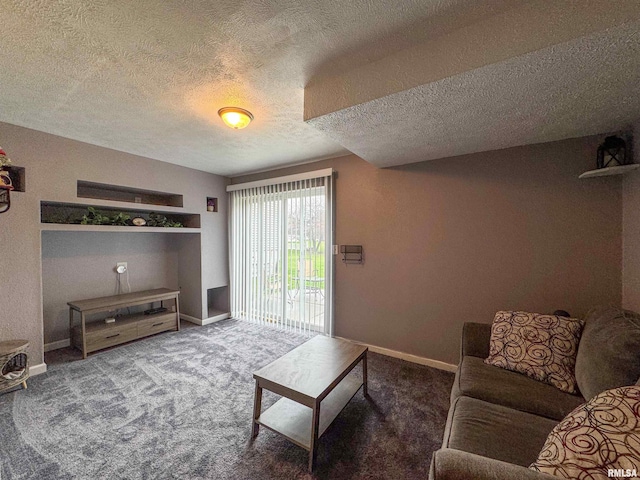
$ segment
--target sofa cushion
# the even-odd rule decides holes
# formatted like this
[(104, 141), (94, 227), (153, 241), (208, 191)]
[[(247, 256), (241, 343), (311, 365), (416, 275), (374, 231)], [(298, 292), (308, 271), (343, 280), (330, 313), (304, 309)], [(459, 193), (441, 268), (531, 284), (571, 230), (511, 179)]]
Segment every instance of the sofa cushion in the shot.
[(489, 354), (489, 347), (491, 335), (491, 329), (492, 325), (484, 323), (464, 322), (463, 327), (461, 345), (461, 352), (460, 359), (468, 355), (479, 357), (483, 359), (487, 358)]
[(463, 395), (512, 408), (517, 410), (547, 417), (559, 421), (585, 400), (581, 396), (565, 393), (550, 385), (532, 379), (524, 375), (485, 364), (481, 358), (467, 356), (462, 359), (457, 371), (452, 390), (452, 403), (458, 396)]
[(568, 479), (581, 478), (597, 480), (607, 480), (610, 470), (629, 470), (640, 471), (640, 386), (629, 386), (608, 390), (597, 395), (588, 402), (573, 411), (553, 429), (545, 443), (536, 461), (530, 468), (548, 474)]
[(442, 447), (455, 449), (523, 466), (528, 466), (533, 462), (549, 434), (557, 423), (556, 421), (465, 396), (457, 397), (450, 409)]
[(585, 326), (578, 350), (575, 370), (577, 383), (581, 393), (588, 400), (603, 391), (618, 387), (632, 385), (640, 378), (640, 317), (637, 313), (612, 307), (601, 307), (591, 311), (587, 316)]
[(488, 364), (524, 374), (536, 380), (550, 384), (567, 393), (576, 393), (575, 364), (578, 345), (583, 327), (583, 321), (560, 316), (516, 311), (501, 311), (496, 313), (492, 326), (489, 357), (484, 361)]
[(524, 467), (453, 449), (441, 449), (433, 453), (429, 477), (429, 480), (559, 480), (555, 477), (541, 473)]

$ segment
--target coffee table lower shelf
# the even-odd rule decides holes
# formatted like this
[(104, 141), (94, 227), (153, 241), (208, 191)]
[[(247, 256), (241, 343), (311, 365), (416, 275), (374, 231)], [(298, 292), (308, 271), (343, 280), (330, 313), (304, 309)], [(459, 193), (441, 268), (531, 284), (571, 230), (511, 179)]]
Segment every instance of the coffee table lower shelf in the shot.
[[(287, 398), (282, 398), (269, 408), (260, 414), (257, 423), (271, 430), (284, 436), (297, 445), (310, 451), (312, 421), (313, 409)], [(359, 379), (347, 376), (323, 399), (320, 405), (320, 413), (318, 438), (322, 435), (364, 383)]]

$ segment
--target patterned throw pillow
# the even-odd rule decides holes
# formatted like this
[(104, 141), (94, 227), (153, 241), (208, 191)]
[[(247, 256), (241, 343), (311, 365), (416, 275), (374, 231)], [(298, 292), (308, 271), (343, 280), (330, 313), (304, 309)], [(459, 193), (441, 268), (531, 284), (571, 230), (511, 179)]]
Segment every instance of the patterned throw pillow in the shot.
[(588, 402), (578, 407), (556, 426), (547, 439), (537, 459), (529, 468), (556, 476), (571, 479), (603, 480), (612, 477), (636, 477), (640, 470), (640, 386), (630, 386), (608, 390), (597, 395)]
[(550, 384), (567, 393), (576, 393), (575, 364), (579, 340), (583, 329), (583, 322), (577, 319), (557, 316), (515, 311), (498, 311), (495, 316), (491, 330), (490, 353), (484, 363), (524, 374), (536, 380)]

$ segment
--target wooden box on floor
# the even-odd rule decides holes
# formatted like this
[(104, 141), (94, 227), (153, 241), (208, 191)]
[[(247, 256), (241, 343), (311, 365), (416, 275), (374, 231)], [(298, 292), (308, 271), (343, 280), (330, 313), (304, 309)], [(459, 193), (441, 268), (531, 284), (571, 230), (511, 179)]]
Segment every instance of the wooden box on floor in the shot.
[(0, 341), (0, 392), (7, 391), (22, 383), (23, 388), (27, 388), (26, 380), (29, 378), (29, 365), (27, 351), (29, 344), (27, 340)]

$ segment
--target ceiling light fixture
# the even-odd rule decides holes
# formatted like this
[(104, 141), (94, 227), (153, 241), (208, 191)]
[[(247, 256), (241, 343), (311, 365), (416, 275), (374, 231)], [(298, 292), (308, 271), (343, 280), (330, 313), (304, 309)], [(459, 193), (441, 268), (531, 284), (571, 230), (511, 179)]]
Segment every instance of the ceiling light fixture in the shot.
[(253, 120), (254, 116), (248, 111), (244, 109), (235, 107), (224, 107), (219, 110), (218, 114), (226, 125), (234, 129), (241, 129), (246, 127)]

